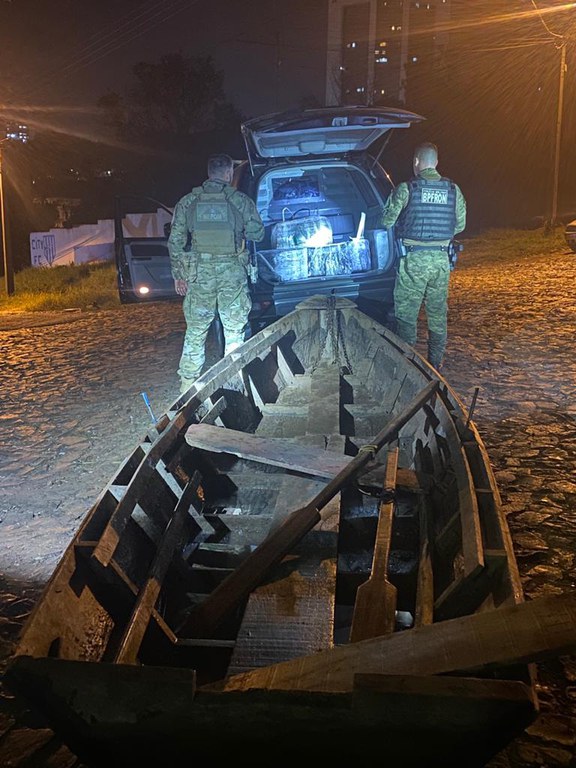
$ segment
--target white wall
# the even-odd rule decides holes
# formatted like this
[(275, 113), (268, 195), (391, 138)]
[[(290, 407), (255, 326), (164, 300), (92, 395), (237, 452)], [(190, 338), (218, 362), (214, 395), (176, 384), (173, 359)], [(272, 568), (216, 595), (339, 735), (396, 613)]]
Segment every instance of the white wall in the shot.
[[(75, 264), (97, 261), (114, 260), (114, 221), (110, 220), (99, 220), (96, 224), (79, 226), (71, 229), (55, 228), (47, 232), (30, 233), (30, 243), (31, 265), (41, 267)], [(164, 235), (164, 224), (171, 221), (171, 215), (163, 209), (158, 209), (155, 213), (137, 214), (128, 214), (123, 220), (123, 229), (126, 237), (160, 237)]]

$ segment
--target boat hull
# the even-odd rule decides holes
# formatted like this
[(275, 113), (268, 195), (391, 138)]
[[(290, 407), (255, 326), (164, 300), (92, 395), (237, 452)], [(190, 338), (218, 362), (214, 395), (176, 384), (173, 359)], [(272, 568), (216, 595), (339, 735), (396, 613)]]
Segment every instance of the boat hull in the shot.
[[(571, 647), (573, 614), (565, 605), (567, 636), (534, 636), (532, 607), (524, 603), (513, 548), (488, 456), (471, 416), (447, 382), (410, 347), (344, 299), (314, 297), (246, 342), (206, 372), (163, 416), (119, 468), (84, 520), (25, 626), (6, 678), (10, 688), (33, 704), (87, 765), (120, 765), (137, 756), (139, 765), (186, 764), (196, 756), (232, 758), (245, 746), (252, 761), (287, 765), (303, 756), (362, 761), (381, 753), (403, 766), (482, 765), (537, 716), (533, 659)], [(535, 625), (545, 628), (559, 607), (544, 605)]]
[(84, 763), (97, 768), (135, 764), (140, 766), (187, 765), (195, 759), (232, 760), (245, 753), (255, 765), (293, 766), (298, 760), (349, 761), (362, 766), (378, 756), (406, 768), (448, 766), (482, 766), (533, 721), (537, 708), (532, 688), (524, 683), (459, 677), (357, 674), (352, 691), (337, 693), (256, 689), (226, 693), (196, 690), (193, 672), (171, 668), (138, 668), (128, 665), (109, 665), (53, 660), (20, 660), (18, 674), (20, 688), (26, 687), (30, 700), (44, 711), (50, 711), (53, 725)]

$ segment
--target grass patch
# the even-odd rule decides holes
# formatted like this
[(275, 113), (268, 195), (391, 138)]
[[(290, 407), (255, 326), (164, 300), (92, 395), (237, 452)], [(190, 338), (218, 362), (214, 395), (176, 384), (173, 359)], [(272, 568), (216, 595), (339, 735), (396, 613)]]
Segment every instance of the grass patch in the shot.
[(542, 255), (546, 257), (551, 254), (568, 250), (563, 228), (559, 227), (546, 235), (543, 229), (530, 230), (495, 229), (486, 231), (472, 238), (463, 240), (465, 248), (466, 262), (471, 264), (481, 262), (485, 264), (492, 263), (500, 263), (510, 260), (523, 259)]
[(84, 310), (120, 307), (120, 303), (116, 279), (116, 269), (114, 264), (102, 263), (78, 265), (66, 265), (49, 268), (36, 268), (30, 267), (15, 274), (15, 294), (7, 298), (4, 284), (0, 295), (0, 312), (50, 311), (77, 308)]
[[(15, 274), (15, 294), (7, 298), (3, 280), (0, 292), (0, 312), (54, 311), (75, 308), (86, 311), (109, 308), (118, 308), (120, 304), (117, 286), (115, 265), (110, 263), (95, 263), (95, 264), (59, 266), (52, 268), (28, 268)], [(563, 228), (559, 227), (549, 234), (544, 234), (544, 230), (516, 230), (500, 229), (488, 230), (472, 238), (462, 238), (465, 248), (461, 264), (480, 265), (540, 257), (547, 258), (552, 254), (569, 250), (565, 238)]]

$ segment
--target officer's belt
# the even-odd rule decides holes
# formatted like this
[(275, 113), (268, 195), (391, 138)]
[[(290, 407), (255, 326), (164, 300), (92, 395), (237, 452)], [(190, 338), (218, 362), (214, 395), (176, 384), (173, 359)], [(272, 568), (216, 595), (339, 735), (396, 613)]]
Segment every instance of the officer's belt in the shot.
[(230, 254), (222, 254), (212, 253), (200, 252), (197, 254), (201, 257), (225, 258), (228, 258), (233, 259), (238, 257), (238, 253)]
[(449, 251), (449, 245), (435, 245), (431, 244), (427, 245), (411, 245), (405, 244), (405, 248), (408, 253), (413, 252), (428, 250), (440, 251), (447, 252)]

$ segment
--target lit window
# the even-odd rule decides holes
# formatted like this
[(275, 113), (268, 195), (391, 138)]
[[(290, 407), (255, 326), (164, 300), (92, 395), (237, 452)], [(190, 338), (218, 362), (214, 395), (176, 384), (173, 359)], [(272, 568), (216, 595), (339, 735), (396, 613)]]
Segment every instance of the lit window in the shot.
[(361, 86), (359, 87), (357, 87), (356, 90), (357, 93), (363, 93), (365, 91), (365, 87)]
[(417, 56), (413, 56), (412, 58), (412, 62), (416, 62), (418, 61), (418, 57)]
[(377, 64), (378, 63), (388, 63), (388, 58), (384, 56), (382, 56), (376, 59)]
[(386, 47), (387, 43), (387, 41), (381, 41), (379, 44), (380, 47)]
[(356, 42), (351, 42), (347, 44), (347, 48), (356, 48), (357, 45)]

